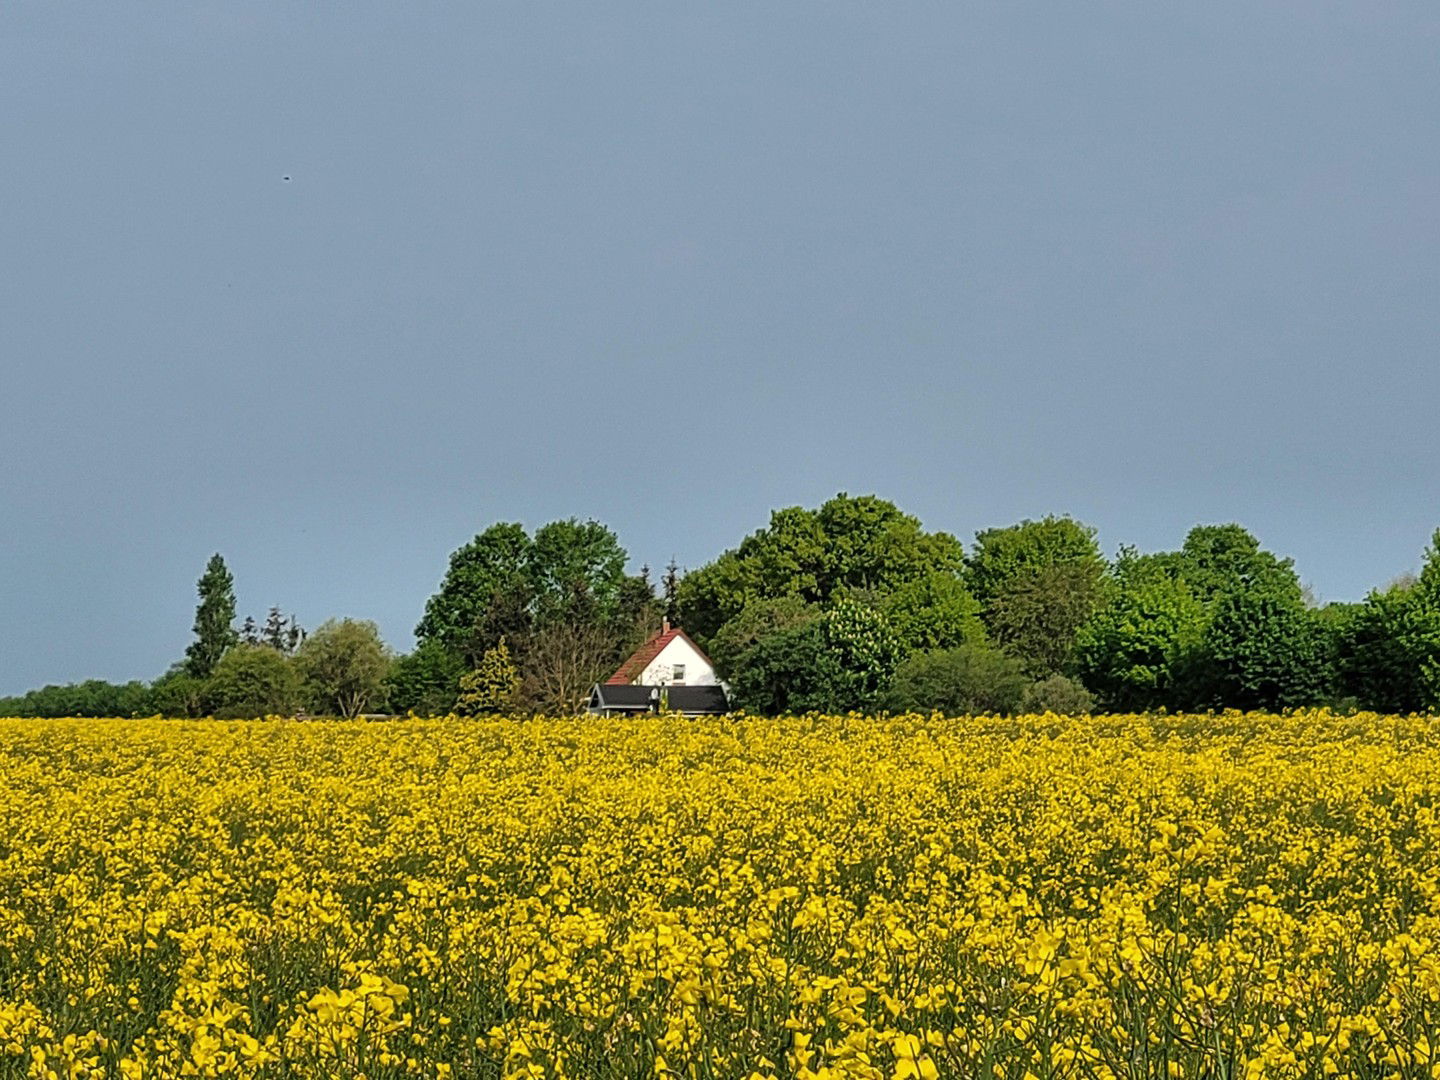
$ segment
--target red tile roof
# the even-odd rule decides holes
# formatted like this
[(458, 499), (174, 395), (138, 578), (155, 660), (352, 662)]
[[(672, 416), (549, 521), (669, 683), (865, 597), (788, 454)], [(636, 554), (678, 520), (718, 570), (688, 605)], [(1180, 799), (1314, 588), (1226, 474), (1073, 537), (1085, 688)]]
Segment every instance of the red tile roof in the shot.
[(702, 658), (709, 659), (680, 628), (669, 628), (659, 632), (633, 653), (606, 682), (607, 685), (632, 685), (641, 677), (648, 666), (663, 650), (668, 644), (677, 638), (683, 638)]

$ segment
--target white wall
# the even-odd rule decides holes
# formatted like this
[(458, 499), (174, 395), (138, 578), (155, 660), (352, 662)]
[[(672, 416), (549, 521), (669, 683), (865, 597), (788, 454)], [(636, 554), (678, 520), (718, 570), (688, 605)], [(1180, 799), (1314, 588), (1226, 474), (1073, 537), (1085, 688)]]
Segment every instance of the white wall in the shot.
[(685, 638), (677, 636), (669, 642), (646, 668), (638, 680), (639, 685), (668, 685), (675, 681), (672, 677), (674, 664), (683, 664), (685, 669), (683, 684), (687, 686), (702, 686), (717, 685), (718, 680), (712, 666)]

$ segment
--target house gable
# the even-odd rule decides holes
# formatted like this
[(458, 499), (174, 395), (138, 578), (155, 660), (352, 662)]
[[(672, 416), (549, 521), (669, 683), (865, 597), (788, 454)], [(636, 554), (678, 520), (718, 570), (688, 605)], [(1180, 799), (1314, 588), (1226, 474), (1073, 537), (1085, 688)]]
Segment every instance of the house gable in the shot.
[(714, 686), (719, 684), (713, 665), (703, 651), (681, 630), (667, 625), (626, 660), (606, 682), (610, 685), (661, 685)]

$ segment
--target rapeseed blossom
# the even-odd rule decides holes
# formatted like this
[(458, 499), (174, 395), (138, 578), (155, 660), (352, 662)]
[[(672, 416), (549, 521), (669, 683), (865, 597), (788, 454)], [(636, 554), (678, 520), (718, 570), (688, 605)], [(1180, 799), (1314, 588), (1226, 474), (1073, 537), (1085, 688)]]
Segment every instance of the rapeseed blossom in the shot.
[(418, 720), (378, 723), (0, 720), (0, 1078), (341, 1077), (519, 1077), (838, 1078), (1440, 1077), (1440, 719), (1308, 714), (993, 718), (885, 717)]

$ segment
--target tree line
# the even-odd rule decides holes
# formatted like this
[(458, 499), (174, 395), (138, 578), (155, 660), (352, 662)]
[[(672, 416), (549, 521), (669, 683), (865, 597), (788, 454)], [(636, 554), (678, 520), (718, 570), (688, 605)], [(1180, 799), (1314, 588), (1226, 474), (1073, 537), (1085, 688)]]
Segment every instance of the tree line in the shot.
[(1066, 515), (979, 531), (969, 549), (951, 534), (930, 531), (886, 499), (840, 494), (817, 508), (789, 507), (709, 564), (682, 575), (672, 561), (656, 584), (647, 568), (629, 574), (627, 554), (613, 531), (596, 521), (557, 520), (530, 533), (518, 523), (496, 523), (456, 550), (415, 631), (416, 647), (402, 656), (385, 647), (373, 622), (332, 619), (308, 633), (274, 607), (264, 621), (238, 624), (232, 576), (218, 553), (200, 578), (193, 640), (181, 661), (153, 683), (55, 685), (0, 702), (0, 716), (210, 715), (404, 713), (569, 712), (668, 616), (708, 650), (737, 707), (760, 713), (913, 709), (964, 712), (1282, 709), (1321, 705), (1398, 712), (1440, 710), (1440, 529), (1425, 552), (1420, 575), (1399, 579), (1356, 603), (1316, 604), (1288, 559), (1267, 551), (1239, 524), (1196, 526), (1175, 551), (1143, 553), (1128, 547), (1105, 559), (1092, 528)]

